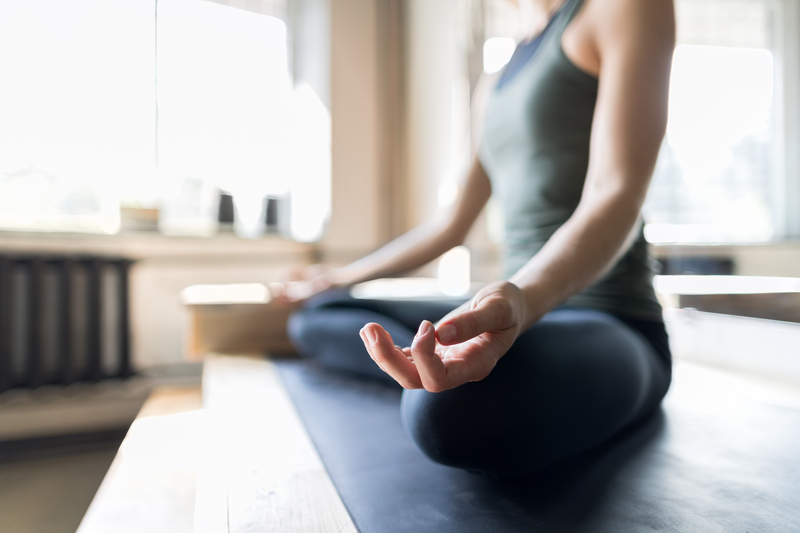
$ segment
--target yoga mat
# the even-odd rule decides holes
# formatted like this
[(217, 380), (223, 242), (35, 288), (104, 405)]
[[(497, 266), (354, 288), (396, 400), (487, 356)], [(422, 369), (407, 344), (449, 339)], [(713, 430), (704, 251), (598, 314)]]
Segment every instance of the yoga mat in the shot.
[(400, 389), (320, 369), (307, 361), (279, 361), (279, 372), (342, 498), (361, 533), (581, 532), (636, 533), (656, 531), (707, 532), (747, 532), (800, 531), (800, 411), (730, 396), (719, 396), (690, 380), (672, 387), (661, 411), (641, 425), (590, 452), (551, 467), (525, 479), (497, 481), (433, 463), (418, 451), (402, 429), (399, 411)]

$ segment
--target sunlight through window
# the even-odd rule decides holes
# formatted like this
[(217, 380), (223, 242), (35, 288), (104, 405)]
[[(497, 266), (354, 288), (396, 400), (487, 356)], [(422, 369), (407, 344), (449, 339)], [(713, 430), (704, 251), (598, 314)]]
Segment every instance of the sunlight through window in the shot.
[(0, 227), (11, 229), (34, 229), (115, 233), (119, 228), (119, 197), (135, 193), (141, 181), (152, 173), (154, 140), (153, 77), (154, 30), (152, 4), (135, 0), (83, 0), (72, 2), (56, 0), (31, 0), (22, 2), (0, 1), (0, 69), (3, 73), (3, 82), (0, 86)]
[(159, 228), (166, 234), (212, 235), (216, 232), (220, 190), (234, 195), (236, 232), (243, 237), (257, 237), (265, 232), (267, 198), (278, 207), (279, 230), (286, 236), (307, 242), (320, 239), (330, 212), (330, 112), (309, 86), (294, 87), (289, 71), (286, 23), (278, 18), (201, 0), (158, 0), (156, 18), (153, 2), (92, 0), (0, 2), (0, 67), (5, 75), (0, 90), (0, 228), (11, 229), (116, 233), (120, 227), (119, 202), (140, 207), (159, 207)]
[(712, 0), (684, 0), (678, 3), (679, 44), (674, 53), (671, 82), (667, 131), (645, 210), (647, 239), (654, 243), (707, 242), (763, 242), (774, 238), (773, 184), (777, 180), (774, 84), (775, 75), (769, 22), (771, 14), (766, 3), (755, 1), (737, 1), (723, 9), (723, 3)]
[(488, 75), (499, 71), (508, 63), (516, 47), (515, 39), (508, 37), (493, 37), (486, 40), (484, 44), (483, 52), (484, 70)]

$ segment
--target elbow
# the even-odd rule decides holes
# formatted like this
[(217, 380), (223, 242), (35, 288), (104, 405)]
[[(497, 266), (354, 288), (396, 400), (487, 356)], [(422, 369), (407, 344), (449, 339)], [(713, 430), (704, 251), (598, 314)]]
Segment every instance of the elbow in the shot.
[(465, 243), (469, 228), (464, 229), (455, 224), (450, 223), (443, 228), (440, 235), (443, 248), (446, 248), (445, 251), (449, 250), (457, 246), (463, 245)]
[(578, 208), (583, 211), (597, 211), (613, 213), (614, 217), (623, 220), (628, 220), (632, 225), (639, 219), (646, 196), (649, 184), (649, 180), (610, 180), (604, 183), (594, 183), (592, 187), (585, 190)]

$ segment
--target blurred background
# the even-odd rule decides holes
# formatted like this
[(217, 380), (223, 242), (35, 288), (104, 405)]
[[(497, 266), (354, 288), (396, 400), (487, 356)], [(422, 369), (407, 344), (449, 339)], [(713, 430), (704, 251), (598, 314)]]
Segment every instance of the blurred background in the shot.
[[(0, 0), (0, 431), (0, 441), (29, 445), (33, 440), (87, 433), (115, 447), (153, 383), (189, 383), (199, 381), (199, 366), (185, 359), (192, 316), (181, 303), (181, 290), (196, 284), (267, 283), (284, 267), (316, 263), (346, 264), (448, 208), (458, 193), (460, 178), (480, 138), (481, 101), (522, 36), (513, 2), (493, 0)], [(668, 128), (645, 209), (645, 233), (662, 274), (800, 277), (800, 10), (794, 0), (677, 0), (678, 42), (673, 61)], [(497, 279), (503, 242), (501, 214), (490, 204), (451, 268), (477, 283)], [(85, 414), (98, 397), (110, 398), (105, 411)], [(6, 500), (12, 489), (0, 485), (0, 530)], [(72, 406), (69, 417), (51, 415), (56, 406)], [(0, 444), (0, 452), (12, 457), (20, 447)], [(438, 265), (431, 265), (419, 274), (436, 275)]]

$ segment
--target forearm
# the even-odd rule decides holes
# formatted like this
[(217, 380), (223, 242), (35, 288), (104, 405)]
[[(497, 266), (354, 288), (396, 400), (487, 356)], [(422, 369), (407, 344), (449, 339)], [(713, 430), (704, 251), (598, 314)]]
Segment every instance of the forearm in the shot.
[(626, 194), (617, 194), (581, 204), (570, 219), (555, 233), (541, 250), (509, 280), (521, 289), (525, 300), (525, 318), (521, 332), (536, 323), (545, 314), (568, 298), (590, 285), (605, 274), (629, 247), (635, 235), (634, 229), (640, 216), (641, 201)]
[(468, 232), (491, 195), (491, 184), (479, 160), (475, 158), (467, 173), (463, 187), (451, 212), (437, 224), (420, 226), (396, 239), (373, 253), (347, 266), (333, 271), (330, 277), (333, 284), (340, 286), (345, 286), (381, 277), (394, 276), (402, 274), (426, 264), (455, 246), (462, 244)]
[(418, 227), (397, 238), (373, 253), (349, 265), (333, 270), (330, 274), (331, 282), (338, 286), (348, 286), (353, 284), (378, 278), (396, 276), (425, 265), (453, 247), (462, 243), (465, 234), (445, 224)]

